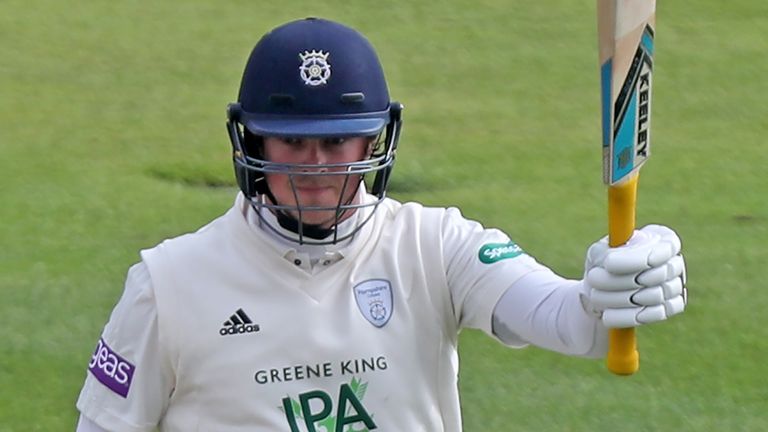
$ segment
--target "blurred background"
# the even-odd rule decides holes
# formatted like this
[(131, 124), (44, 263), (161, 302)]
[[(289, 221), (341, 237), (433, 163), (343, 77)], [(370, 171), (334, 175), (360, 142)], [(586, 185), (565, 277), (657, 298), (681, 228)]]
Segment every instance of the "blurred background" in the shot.
[[(114, 1), (3, 0), (0, 11), (0, 431), (72, 431), (78, 415), (74, 406), (95, 342), (121, 292), (126, 269), (138, 259), (138, 250), (199, 227), (230, 208), (235, 192), (224, 114), (225, 104), (235, 100), (245, 60), (262, 33), (289, 20), (315, 15), (346, 23), (367, 35), (380, 54), (394, 99), (406, 104), (405, 123), (391, 192), (395, 198), (463, 209), (464, 215), (505, 231), (529, 253), (565, 276), (580, 279), (586, 247), (607, 232), (605, 190), (601, 181), (600, 118), (595, 1), (507, 2), (501, 0), (417, 2)], [(768, 401), (765, 265), (768, 260), (768, 157), (765, 149), (768, 84), (768, 3), (748, 0), (684, 2), (658, 1), (652, 127), (652, 155), (640, 179), (638, 225), (659, 221), (676, 229), (683, 239), (689, 274), (690, 305), (685, 315), (638, 331), (642, 370), (628, 379), (610, 375), (602, 362), (564, 357), (534, 348), (510, 351), (478, 332), (462, 332), (460, 382), (466, 431), (549, 431), (766, 430)]]

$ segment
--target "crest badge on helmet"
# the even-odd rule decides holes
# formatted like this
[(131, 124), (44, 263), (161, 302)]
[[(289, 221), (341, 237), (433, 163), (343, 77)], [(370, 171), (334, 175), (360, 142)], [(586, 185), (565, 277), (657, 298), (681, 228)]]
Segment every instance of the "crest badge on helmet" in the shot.
[(311, 50), (313, 51), (305, 51), (298, 55), (303, 62), (299, 68), (301, 78), (306, 85), (315, 86), (326, 84), (331, 75), (331, 67), (327, 60), (329, 55), (327, 52)]

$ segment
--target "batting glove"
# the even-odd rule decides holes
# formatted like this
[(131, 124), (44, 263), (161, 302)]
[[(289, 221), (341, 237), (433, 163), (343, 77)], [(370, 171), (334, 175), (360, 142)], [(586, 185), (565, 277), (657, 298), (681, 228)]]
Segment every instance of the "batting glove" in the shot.
[(635, 231), (627, 244), (614, 248), (609, 247), (607, 236), (594, 244), (588, 249), (585, 267), (584, 290), (582, 301), (586, 310), (595, 314), (601, 318), (604, 325), (609, 328), (627, 328), (664, 320), (673, 315), (683, 312), (687, 303), (687, 297), (685, 263), (681, 253), (681, 240), (675, 232), (665, 226), (649, 225)]

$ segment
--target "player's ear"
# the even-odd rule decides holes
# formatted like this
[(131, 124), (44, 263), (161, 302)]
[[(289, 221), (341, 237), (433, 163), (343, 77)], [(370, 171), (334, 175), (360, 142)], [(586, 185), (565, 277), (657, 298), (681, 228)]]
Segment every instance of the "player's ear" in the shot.
[(244, 128), (243, 135), (243, 144), (244, 150), (249, 157), (260, 159), (263, 159), (263, 137), (256, 135), (252, 133), (248, 130)]
[(366, 137), (366, 141), (367, 145), (366, 150), (366, 159), (370, 159), (373, 155), (377, 147), (378, 135), (374, 136), (370, 136)]

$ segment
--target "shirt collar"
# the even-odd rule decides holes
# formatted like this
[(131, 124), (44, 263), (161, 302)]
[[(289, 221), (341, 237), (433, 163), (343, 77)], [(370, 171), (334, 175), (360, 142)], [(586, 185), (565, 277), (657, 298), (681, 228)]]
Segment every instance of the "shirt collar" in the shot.
[[(327, 266), (342, 259), (358, 236), (357, 234), (338, 243), (325, 245), (301, 244), (290, 239), (298, 239), (298, 235), (280, 226), (275, 215), (266, 208), (257, 209), (246, 200), (243, 194), (239, 193), (235, 204), (242, 209), (244, 217), (251, 228), (262, 232), (270, 239), (284, 258), (301, 267), (315, 263)], [(338, 237), (342, 237), (356, 228), (357, 224), (362, 222), (374, 208), (366, 206), (355, 210), (354, 214), (339, 224), (337, 228)], [(363, 187), (359, 187), (357, 199), (360, 202), (369, 202), (375, 198), (368, 195)]]

